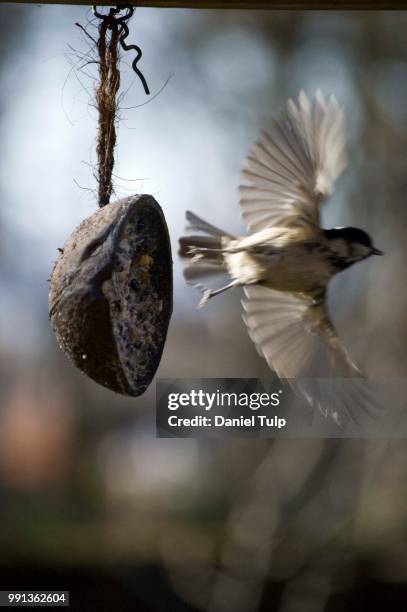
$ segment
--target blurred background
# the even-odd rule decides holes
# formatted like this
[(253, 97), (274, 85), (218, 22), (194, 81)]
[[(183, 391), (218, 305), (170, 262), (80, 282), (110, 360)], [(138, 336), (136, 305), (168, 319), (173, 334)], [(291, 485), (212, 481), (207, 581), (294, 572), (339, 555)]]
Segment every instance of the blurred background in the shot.
[[(87, 7), (0, 4), (0, 76), (0, 496), (1, 589), (70, 589), (72, 609), (235, 612), (268, 611), (298, 612), (407, 610), (407, 445), (405, 440), (168, 440), (155, 438), (154, 385), (139, 399), (126, 399), (96, 385), (73, 368), (59, 350), (48, 323), (47, 283), (56, 255), (73, 228), (96, 209), (94, 169), (97, 116), (93, 106), (95, 71), (91, 46), (74, 22), (87, 25), (93, 16)], [(334, 321), (353, 358), (373, 376), (404, 377), (407, 369), (406, 321), (407, 53), (407, 12), (292, 12), (138, 9), (130, 25), (129, 42), (136, 42), (144, 49), (140, 65), (153, 93), (149, 102), (130, 66), (133, 57), (123, 56), (123, 87), (115, 171), (117, 197), (133, 193), (152, 193), (165, 211), (174, 247), (175, 307), (159, 377), (267, 377), (268, 369), (254, 348), (241, 321), (239, 294), (230, 292), (197, 311), (199, 295), (184, 283), (176, 251), (187, 208), (232, 232), (244, 232), (238, 213), (239, 170), (251, 143), (298, 90), (334, 93), (347, 112), (350, 163), (324, 213), (324, 226), (357, 225), (369, 232), (387, 257), (358, 265), (335, 279), (329, 298)]]

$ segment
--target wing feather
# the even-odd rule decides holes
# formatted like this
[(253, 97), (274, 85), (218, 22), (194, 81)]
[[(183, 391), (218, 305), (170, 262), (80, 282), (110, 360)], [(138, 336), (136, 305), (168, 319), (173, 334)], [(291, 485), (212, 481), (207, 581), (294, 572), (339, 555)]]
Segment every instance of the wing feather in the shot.
[[(364, 377), (348, 355), (339, 338), (328, 314), (323, 296), (295, 295), (276, 291), (260, 286), (249, 286), (244, 288), (245, 296), (243, 303), (244, 313), (243, 317), (249, 333), (259, 352), (280, 378), (288, 379), (291, 385), (299, 391), (312, 405), (317, 407), (325, 414), (330, 413), (337, 421), (349, 418), (356, 423), (358, 419), (358, 414), (362, 409), (366, 413), (372, 412), (375, 406)], [(335, 378), (343, 378), (352, 379), (347, 386), (335, 382)], [(323, 392), (319, 385), (319, 379), (324, 379)], [(327, 397), (327, 388), (331, 390)], [(327, 379), (331, 379), (327, 387)]]
[[(346, 166), (344, 113), (332, 95), (327, 101), (319, 91), (311, 101), (301, 91), (297, 103), (288, 100), (286, 113), (282, 120), (274, 121), (270, 133), (262, 132), (259, 141), (253, 145), (241, 174), (240, 203), (243, 218), (250, 232), (277, 225), (300, 227), (313, 231), (320, 225), (319, 209), (324, 197), (331, 193), (335, 181)], [(259, 203), (264, 214), (261, 218), (257, 215)]]

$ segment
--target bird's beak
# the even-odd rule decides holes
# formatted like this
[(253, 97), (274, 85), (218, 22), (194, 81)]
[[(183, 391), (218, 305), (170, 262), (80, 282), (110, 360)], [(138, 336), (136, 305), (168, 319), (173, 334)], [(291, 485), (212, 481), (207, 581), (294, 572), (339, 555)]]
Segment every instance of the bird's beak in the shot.
[(381, 256), (385, 254), (382, 250), (375, 248), (373, 248), (371, 252), (371, 254), (376, 255), (377, 255)]

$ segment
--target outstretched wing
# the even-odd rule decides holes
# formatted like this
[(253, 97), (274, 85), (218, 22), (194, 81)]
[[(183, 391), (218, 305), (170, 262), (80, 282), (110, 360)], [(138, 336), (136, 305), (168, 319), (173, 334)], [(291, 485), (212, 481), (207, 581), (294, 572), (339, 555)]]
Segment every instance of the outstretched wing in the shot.
[(335, 181), (346, 166), (344, 114), (333, 95), (327, 101), (319, 91), (310, 102), (304, 92), (300, 92), (297, 105), (289, 99), (285, 116), (280, 120), (275, 120), (271, 132), (263, 132), (259, 140), (252, 147), (241, 175), (242, 179), (240, 204), (243, 218), (250, 232), (255, 232), (270, 226), (299, 227), (314, 231), (319, 225), (319, 207), (325, 196), (331, 193)]
[(344, 377), (360, 375), (358, 368), (351, 360), (342, 346), (327, 312), (324, 298), (315, 300), (306, 294), (300, 296), (259, 286), (249, 286), (244, 288), (246, 298), (242, 302), (245, 313), (243, 318), (248, 328), (250, 336), (273, 370), (282, 378), (292, 378), (314, 376), (322, 378), (335, 376)]
[[(285, 293), (258, 286), (244, 287), (245, 297), (242, 303), (245, 312), (243, 317), (251, 337), (260, 353), (280, 378), (286, 379), (304, 395), (310, 404), (316, 406), (325, 414), (330, 413), (338, 422), (349, 416), (356, 422), (361, 408), (367, 412), (372, 408), (365, 379), (352, 361), (341, 343), (328, 314), (323, 296), (314, 299), (310, 296)], [(353, 379), (345, 385), (334, 382), (334, 378)], [(332, 390), (332, 396), (327, 397), (327, 388)], [(319, 384), (322, 378), (326, 380), (321, 388)], [(329, 386), (327, 380), (333, 381)]]

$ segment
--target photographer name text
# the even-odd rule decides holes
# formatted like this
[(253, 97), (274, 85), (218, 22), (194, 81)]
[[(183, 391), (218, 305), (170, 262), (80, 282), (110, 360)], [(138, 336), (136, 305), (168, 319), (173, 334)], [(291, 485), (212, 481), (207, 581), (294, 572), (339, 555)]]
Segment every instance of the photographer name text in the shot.
[(200, 415), (189, 418), (187, 417), (179, 417), (175, 414), (168, 417), (168, 423), (170, 427), (189, 427), (193, 428), (208, 427), (228, 427), (251, 428), (269, 428), (271, 427), (279, 429), (286, 427), (286, 419), (278, 416), (268, 417), (264, 415), (253, 415), (249, 417), (226, 417), (219, 415), (211, 417)]

